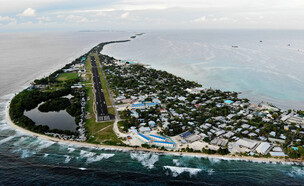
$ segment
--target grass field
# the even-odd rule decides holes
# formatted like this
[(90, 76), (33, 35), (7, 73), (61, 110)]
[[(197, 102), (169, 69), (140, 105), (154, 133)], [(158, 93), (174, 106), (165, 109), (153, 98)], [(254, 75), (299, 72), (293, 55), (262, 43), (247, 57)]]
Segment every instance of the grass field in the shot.
[(124, 121), (119, 121), (118, 124), (118, 128), (120, 132), (125, 133), (124, 129), (123, 131), (124, 125)]
[(78, 77), (78, 73), (61, 73), (63, 74), (59, 74), (59, 76), (57, 78), (58, 81), (63, 81), (75, 79)]

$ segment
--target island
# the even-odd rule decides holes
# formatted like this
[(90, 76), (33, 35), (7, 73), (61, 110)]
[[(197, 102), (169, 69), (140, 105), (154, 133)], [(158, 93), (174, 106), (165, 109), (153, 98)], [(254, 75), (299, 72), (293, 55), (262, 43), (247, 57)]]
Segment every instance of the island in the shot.
[[(301, 162), (304, 158), (304, 111), (298, 110), (283, 110), (269, 103), (252, 104), (248, 99), (239, 97), (237, 92), (225, 91), (204, 87), (196, 82), (187, 80), (164, 71), (154, 69), (147, 65), (132, 61), (120, 60), (100, 53), (105, 45), (124, 42), (130, 42), (130, 40), (123, 40), (100, 43), (85, 54), (46, 77), (34, 80), (28, 88), (15, 95), (9, 104), (8, 118), (13, 126), (20, 129), (20, 127), (32, 134), (39, 136), (47, 136), (47, 139), (91, 146), (108, 146), (112, 148), (135, 150), (142, 150), (165, 153), (182, 154), (212, 155), (218, 157), (227, 157), (257, 159), (270, 159), (274, 161), (284, 161)], [(55, 122), (55, 118), (42, 121), (33, 118), (42, 118), (42, 114), (59, 114), (61, 119)], [(73, 119), (68, 121), (70, 128), (65, 126), (66, 118)], [(50, 123), (54, 119), (55, 123)]]

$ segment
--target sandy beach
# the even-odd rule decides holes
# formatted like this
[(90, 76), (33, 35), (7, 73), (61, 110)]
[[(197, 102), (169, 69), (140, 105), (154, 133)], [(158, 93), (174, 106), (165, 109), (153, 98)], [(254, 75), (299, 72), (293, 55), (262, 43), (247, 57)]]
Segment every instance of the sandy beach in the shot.
[(34, 136), (39, 138), (43, 140), (47, 140), (57, 142), (68, 145), (85, 147), (94, 148), (98, 148), (108, 150), (134, 151), (140, 151), (157, 153), (166, 155), (181, 156), (187, 156), (203, 158), (229, 160), (246, 161), (264, 163), (293, 164), (297, 164), (302, 165), (303, 160), (291, 159), (268, 158), (261, 158), (246, 156), (227, 155), (207, 154), (201, 153), (179, 152), (166, 151), (155, 149), (138, 148), (132, 147), (115, 146), (95, 144), (74, 141), (68, 140), (64, 140), (44, 135), (32, 132), (16, 125), (11, 119), (9, 115), (9, 105), (6, 110), (6, 120), (9, 125), (13, 128), (20, 132), (25, 134), (26, 135)]

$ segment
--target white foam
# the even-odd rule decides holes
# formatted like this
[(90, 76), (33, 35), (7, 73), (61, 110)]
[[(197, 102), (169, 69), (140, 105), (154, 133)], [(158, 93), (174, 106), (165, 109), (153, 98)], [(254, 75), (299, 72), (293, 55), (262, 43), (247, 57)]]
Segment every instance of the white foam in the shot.
[(107, 159), (112, 157), (116, 155), (114, 154), (101, 154), (96, 156), (90, 157), (87, 158), (87, 163), (90, 163), (99, 161), (103, 159)]
[(16, 146), (20, 146), (21, 143), (30, 138), (28, 137), (20, 137), (18, 141), (17, 141), (12, 145)]
[(69, 156), (65, 155), (66, 159), (65, 159), (64, 163), (69, 163), (72, 158)]
[(81, 150), (80, 155), (81, 158), (88, 158), (92, 157), (96, 155), (96, 153), (87, 151)]
[(155, 163), (159, 160), (159, 156), (157, 154), (153, 153), (146, 153), (139, 151), (141, 152), (131, 152), (130, 155), (132, 159), (135, 159), (140, 162), (143, 166), (151, 169), (153, 168)]
[(173, 163), (177, 166), (180, 166), (181, 164), (178, 159), (173, 159)]
[(304, 177), (304, 168), (302, 167), (292, 167), (292, 169), (288, 174), (289, 176), (294, 177)]
[(40, 151), (53, 145), (54, 144), (56, 143), (52, 141), (46, 141), (42, 140), (44, 141), (40, 141), (38, 145), (39, 145), (36, 150), (39, 151)]
[(86, 168), (80, 167), (79, 170), (86, 170)]
[(10, 136), (1, 140), (0, 141), (0, 145), (5, 143), (16, 137), (16, 135), (14, 136)]
[(48, 157), (49, 154), (44, 154), (43, 158), (44, 156), (44, 158)]
[(22, 149), (21, 158), (25, 159), (23, 158), (27, 158), (35, 154), (35, 152), (33, 151), (29, 151), (31, 150), (24, 149), (23, 151)]
[(190, 176), (194, 176), (198, 174), (198, 173), (202, 171), (202, 169), (194, 168), (183, 167), (169, 166), (165, 166), (162, 168), (170, 170), (172, 174), (173, 177), (176, 177), (181, 174), (185, 172), (188, 172)]
[(69, 152), (67, 153), (71, 153), (73, 152), (77, 149), (73, 148), (68, 148), (68, 150)]
[(217, 158), (210, 157), (208, 158), (211, 163), (214, 164), (221, 162), (221, 159)]
[(206, 172), (209, 174), (207, 175), (212, 175), (215, 171), (213, 169), (208, 169)]

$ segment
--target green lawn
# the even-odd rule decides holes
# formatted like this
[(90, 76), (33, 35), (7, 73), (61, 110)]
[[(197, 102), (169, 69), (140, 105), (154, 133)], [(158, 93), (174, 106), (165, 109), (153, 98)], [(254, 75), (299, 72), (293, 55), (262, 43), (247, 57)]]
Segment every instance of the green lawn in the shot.
[(113, 130), (113, 123), (115, 122), (105, 122), (97, 123), (96, 124), (95, 119), (90, 119), (86, 121), (86, 128), (88, 133), (87, 136), (88, 139), (87, 142), (97, 144), (116, 145), (123, 145), (122, 141), (117, 136)]
[(119, 121), (118, 124), (118, 128), (120, 132), (125, 133), (124, 129), (123, 131), (124, 125), (124, 121)]
[(78, 77), (78, 73), (61, 73), (63, 74), (59, 74), (59, 76), (57, 78), (58, 81), (65, 81), (75, 79)]

